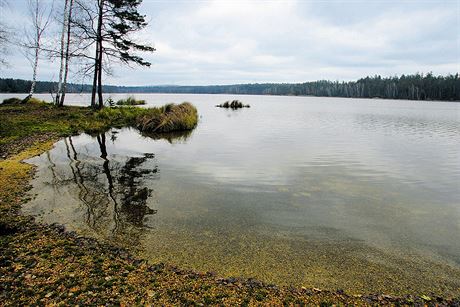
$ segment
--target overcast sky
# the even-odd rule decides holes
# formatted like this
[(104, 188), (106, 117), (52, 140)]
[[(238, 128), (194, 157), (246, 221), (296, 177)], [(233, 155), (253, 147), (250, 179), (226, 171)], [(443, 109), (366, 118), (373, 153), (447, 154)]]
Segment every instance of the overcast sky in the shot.
[[(106, 83), (121, 85), (153, 85), (166, 84), (191, 85), (278, 82), (303, 82), (321, 79), (340, 80), (354, 80), (364, 76), (377, 74), (388, 76), (432, 71), (435, 75), (460, 72), (460, 0), (412, 1), (301, 1), (236, 0), (208, 1), (166, 1), (144, 0), (141, 11), (147, 15), (150, 26), (138, 35), (143, 41), (151, 43), (158, 51), (144, 56), (153, 64), (150, 68), (130, 68), (116, 67), (113, 76), (105, 78)], [(7, 58), (10, 64), (10, 68), (1, 68), (0, 75), (4, 77), (31, 79), (31, 67), (20, 53), (11, 51)], [(26, 0), (10, 0), (10, 7), (2, 9), (1, 18), (12, 26), (18, 27), (17, 21), (26, 19)], [(37, 79), (47, 81), (57, 79), (58, 71), (56, 63), (41, 61)], [(16, 36), (21, 37), (21, 30), (16, 30)], [(74, 81), (80, 80), (72, 75)]]

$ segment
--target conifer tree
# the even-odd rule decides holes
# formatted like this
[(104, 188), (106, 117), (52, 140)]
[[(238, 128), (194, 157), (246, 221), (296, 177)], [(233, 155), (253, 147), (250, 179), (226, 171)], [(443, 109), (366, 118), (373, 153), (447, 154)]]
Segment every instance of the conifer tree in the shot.
[(80, 38), (86, 40), (94, 53), (93, 57), (90, 56), (93, 62), (85, 71), (92, 73), (93, 77), (91, 101), (91, 106), (95, 108), (103, 108), (102, 85), (102, 73), (107, 70), (109, 64), (114, 61), (124, 64), (135, 64), (143, 66), (150, 66), (151, 64), (138, 55), (133, 53), (136, 51), (152, 52), (156, 50), (151, 46), (139, 43), (131, 38), (131, 34), (140, 30), (146, 27), (147, 23), (144, 15), (140, 14), (138, 10), (143, 0), (76, 0), (77, 16), (73, 22), (78, 29)]

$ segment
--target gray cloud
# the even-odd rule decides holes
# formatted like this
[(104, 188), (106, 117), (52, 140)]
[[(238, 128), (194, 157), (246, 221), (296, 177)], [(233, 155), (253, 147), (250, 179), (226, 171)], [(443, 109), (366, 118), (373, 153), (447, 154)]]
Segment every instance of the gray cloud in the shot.
[[(150, 69), (143, 68), (129, 69), (116, 67), (114, 76), (105, 78), (107, 83), (128, 85), (183, 84), (220, 84), (254, 82), (300, 82), (321, 79), (348, 80), (376, 74), (387, 75), (432, 71), (436, 74), (455, 73), (459, 71), (460, 18), (459, 1), (242, 1), (164, 1), (144, 0), (142, 9), (150, 21), (150, 26), (138, 37), (155, 45), (157, 52), (145, 56), (154, 64)], [(20, 55), (11, 55), (10, 60), (11, 68), (3, 70), (2, 75), (12, 77), (29, 78), (30, 70)], [(40, 80), (56, 79), (56, 64), (46, 64), (40, 68)], [(25, 0), (19, 0), (11, 9), (16, 17), (24, 10)]]

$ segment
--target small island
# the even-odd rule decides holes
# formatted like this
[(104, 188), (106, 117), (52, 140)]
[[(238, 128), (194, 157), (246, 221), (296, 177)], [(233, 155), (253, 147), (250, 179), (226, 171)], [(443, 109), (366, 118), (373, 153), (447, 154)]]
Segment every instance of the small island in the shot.
[(225, 103), (218, 105), (216, 105), (216, 107), (225, 108), (237, 109), (240, 108), (250, 108), (250, 105), (246, 105), (241, 102), (242, 101), (236, 100), (232, 100), (234, 101), (226, 101)]

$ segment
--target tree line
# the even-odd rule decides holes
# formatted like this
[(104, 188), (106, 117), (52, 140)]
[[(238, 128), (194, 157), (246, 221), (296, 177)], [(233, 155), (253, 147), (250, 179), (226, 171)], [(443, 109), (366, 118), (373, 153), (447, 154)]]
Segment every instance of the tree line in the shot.
[[(123, 86), (102, 86), (103, 92), (114, 93), (185, 93), (208, 94), (240, 94), (273, 95), (309, 96), (332, 97), (371, 98), (426, 100), (460, 101), (460, 79), (459, 74), (443, 76), (435, 76), (431, 73), (425, 74), (404, 75), (385, 78), (378, 76), (362, 78), (356, 81), (341, 82), (325, 80), (301, 83), (281, 83), (247, 84), (225, 85), (195, 86), (133, 86), (129, 87)], [(27, 92), (31, 81), (12, 79), (0, 79), (0, 92), (9, 93), (16, 93)], [(92, 93), (93, 86), (85, 84), (69, 84), (66, 91), (74, 93)], [(37, 92), (47, 93), (53, 91), (57, 83), (50, 82), (37, 82)]]

